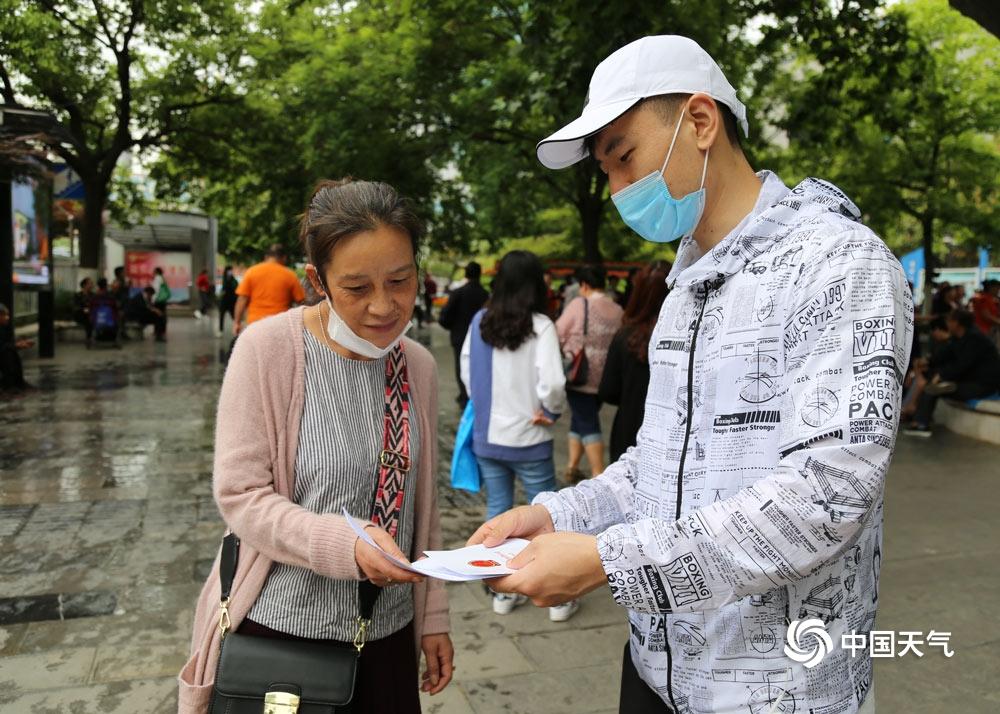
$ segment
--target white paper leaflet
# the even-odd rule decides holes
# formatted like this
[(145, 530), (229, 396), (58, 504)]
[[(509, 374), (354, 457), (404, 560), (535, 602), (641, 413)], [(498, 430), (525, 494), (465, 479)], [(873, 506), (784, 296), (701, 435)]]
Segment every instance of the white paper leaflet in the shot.
[(512, 559), (527, 546), (529, 541), (522, 539), (509, 539), (498, 546), (489, 549), (482, 544), (449, 551), (423, 551), (427, 557), (410, 563), (392, 556), (379, 546), (364, 529), (360, 523), (349, 514), (345, 507), (343, 514), (351, 527), (360, 538), (380, 552), (386, 559), (402, 569), (447, 581), (465, 581), (478, 580), (512, 574), (514, 570), (507, 567), (507, 562)]

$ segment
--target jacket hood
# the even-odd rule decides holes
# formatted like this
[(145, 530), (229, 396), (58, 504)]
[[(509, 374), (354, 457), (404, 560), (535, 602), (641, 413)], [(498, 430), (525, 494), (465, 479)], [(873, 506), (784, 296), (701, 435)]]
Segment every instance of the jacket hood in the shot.
[(781, 240), (796, 228), (824, 214), (835, 214), (856, 222), (860, 221), (860, 212), (856, 205), (833, 184), (817, 178), (807, 178), (790, 191), (777, 175), (769, 171), (762, 171), (757, 174), (762, 183), (760, 195), (751, 213), (708, 253), (704, 254), (691, 236), (682, 239), (673, 267), (667, 279), (669, 288), (690, 287), (708, 282), (717, 282), (744, 269), (747, 264), (765, 252), (772, 244)]

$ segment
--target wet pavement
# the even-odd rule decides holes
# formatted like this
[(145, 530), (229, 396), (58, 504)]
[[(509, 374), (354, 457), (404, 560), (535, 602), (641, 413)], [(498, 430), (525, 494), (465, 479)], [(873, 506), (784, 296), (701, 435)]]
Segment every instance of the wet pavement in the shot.
[[(121, 349), (85, 350), (82, 344), (59, 343), (55, 360), (26, 359), (26, 377), (40, 388), (33, 394), (0, 404), (0, 713), (168, 712), (175, 711), (174, 676), (187, 656), (194, 600), (217, 548), (222, 529), (210, 489), (215, 403), (222, 372), (210, 323), (173, 318), (168, 343), (130, 342)], [(996, 504), (1000, 501), (1000, 449), (943, 433), (928, 441), (900, 440), (887, 491), (885, 544), (878, 627), (882, 629), (950, 631), (954, 657), (947, 659), (935, 648), (924, 655), (876, 661), (877, 704), (881, 712), (994, 712), (1000, 710), (996, 681), (1000, 668), (1000, 575), (995, 567), (1000, 551)], [(620, 655), (627, 632), (620, 612), (603, 590), (586, 597), (581, 612), (568, 623), (550, 623), (546, 611), (526, 606), (505, 617), (494, 616), (479, 585), (451, 585), (457, 680), (439, 697), (423, 699), (427, 713), (616, 711)], [(459, 546), (483, 516), (483, 498), (449, 489), (446, 471), (457, 414), (451, 352), (445, 333), (436, 328), (416, 334), (435, 351), (441, 366), (441, 503), (446, 546)], [(565, 462), (563, 431), (557, 441), (557, 468)]]

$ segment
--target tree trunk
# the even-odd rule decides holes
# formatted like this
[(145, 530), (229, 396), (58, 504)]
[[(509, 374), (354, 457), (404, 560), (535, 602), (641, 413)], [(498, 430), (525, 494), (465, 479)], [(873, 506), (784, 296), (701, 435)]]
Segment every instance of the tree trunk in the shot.
[(933, 249), (934, 237), (934, 215), (928, 211), (921, 217), (922, 233), (922, 244), (925, 266), (925, 276), (923, 290), (924, 295), (922, 312), (926, 316), (930, 314), (932, 297), (934, 290), (932, 284), (932, 277), (937, 266), (936, 260)]
[(583, 254), (584, 259), (587, 263), (598, 264), (603, 263), (603, 257), (600, 250), (599, 241), (599, 235), (602, 213), (599, 206), (596, 210), (590, 205), (580, 206), (580, 212), (582, 228)]
[(107, 202), (107, 187), (98, 179), (83, 181), (85, 195), (84, 214), (80, 229), (79, 252), (80, 268), (98, 270), (103, 242), (103, 212)]
[(576, 188), (577, 197), (576, 204), (581, 220), (583, 250), (583, 258), (587, 263), (598, 264), (604, 263), (599, 244), (600, 228), (603, 216), (604, 202), (603, 196), (606, 184), (606, 177), (593, 162), (587, 161), (577, 167)]

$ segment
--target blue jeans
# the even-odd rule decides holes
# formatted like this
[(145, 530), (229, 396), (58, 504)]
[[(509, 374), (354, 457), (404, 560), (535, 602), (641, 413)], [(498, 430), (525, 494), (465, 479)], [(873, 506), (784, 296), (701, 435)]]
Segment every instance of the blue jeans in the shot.
[(536, 461), (505, 461), (476, 456), (482, 479), (486, 487), (487, 497), (487, 520), (512, 508), (514, 495), (514, 474), (520, 477), (529, 503), (541, 492), (555, 490), (556, 484), (553, 458)]

